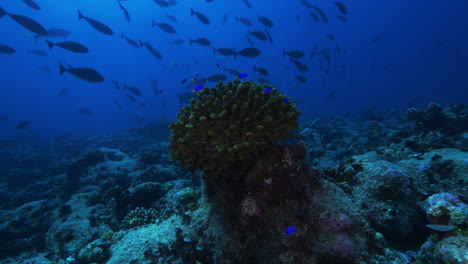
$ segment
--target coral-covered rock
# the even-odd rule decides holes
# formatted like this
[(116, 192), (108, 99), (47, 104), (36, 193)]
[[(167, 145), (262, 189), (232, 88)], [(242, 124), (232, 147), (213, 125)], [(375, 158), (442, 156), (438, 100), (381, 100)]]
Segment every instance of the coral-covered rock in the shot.
[(442, 193), (435, 194), (427, 198), (425, 202), (425, 206), (426, 214), (429, 218), (431, 222), (435, 224), (450, 225), (460, 225), (468, 223), (468, 205), (463, 202), (459, 196), (446, 192)]
[(273, 143), (295, 135), (291, 132), (298, 127), (297, 119), (300, 114), (292, 100), (279, 93), (277, 89), (267, 85), (261, 86), (252, 82), (241, 82), (236, 80), (225, 84), (220, 83), (214, 88), (206, 87), (197, 93), (197, 99), (192, 99), (190, 104), (180, 109), (178, 116), (179, 120), (171, 123), (170, 127), (172, 131), (171, 142), (168, 148), (174, 151), (170, 153), (171, 160), (179, 162), (183, 168), (189, 167), (191, 171), (202, 170), (207, 177), (215, 177), (224, 169), (238, 161), (257, 157), (264, 151), (270, 148)]

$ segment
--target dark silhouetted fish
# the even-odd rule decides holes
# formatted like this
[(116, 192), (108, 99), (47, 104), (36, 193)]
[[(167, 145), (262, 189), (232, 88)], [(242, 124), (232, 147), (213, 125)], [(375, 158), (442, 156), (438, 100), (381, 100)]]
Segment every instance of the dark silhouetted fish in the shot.
[(258, 73), (263, 76), (267, 76), (269, 75), (268, 71), (264, 68), (260, 68), (260, 67), (253, 66), (253, 71)]
[(167, 7), (175, 5), (178, 3), (176, 0), (167, 0), (169, 1), (161, 0), (153, 0), (153, 2), (155, 2), (157, 4), (161, 7)]
[(94, 113), (94, 111), (89, 108), (84, 107), (82, 108), (77, 108), (76, 110), (80, 115), (89, 116), (93, 115)]
[(16, 129), (19, 130), (24, 130), (28, 129), (30, 125), (32, 122), (28, 120), (23, 120), (25, 121), (21, 121), (17, 124)]
[(320, 22), (320, 20), (317, 14), (311, 11), (310, 14), (315, 22), (318, 23)]
[(304, 56), (304, 52), (296, 50), (288, 51), (283, 50), (283, 56), (287, 56), (286, 55), (293, 58), (298, 59), (303, 58)]
[(34, 44), (36, 44), (39, 38), (45, 37), (46, 38), (57, 37), (61, 37), (66, 38), (71, 32), (67, 30), (63, 29), (59, 29), (53, 28), (54, 29), (49, 29), (46, 34), (38, 35), (34, 35)]
[(133, 39), (126, 37), (122, 32), (121, 34), (121, 38), (125, 39), (130, 45), (134, 47), (139, 48), (141, 43), (140, 43)]
[(212, 75), (206, 78), (207, 81), (216, 82), (220, 82), (220, 81), (222, 82), (226, 80), (228, 78), (224, 75), (220, 74), (216, 74)]
[(6, 45), (0, 44), (0, 53), (7, 54), (11, 54), (16, 53), (16, 50), (13, 48)]
[(226, 13), (225, 12), (223, 18), (222, 22), (223, 26), (225, 24), (228, 18), (228, 14)]
[(331, 40), (335, 40), (335, 38), (334, 34), (330, 34), (332, 33), (328, 34), (327, 33), (326, 37)]
[(120, 90), (120, 86), (118, 82), (114, 80), (111, 80), (114, 85), (116, 90)]
[(178, 20), (175, 16), (171, 15), (170, 15), (166, 13), (167, 14), (165, 14), (168, 19), (172, 22), (174, 23), (178, 23)]
[(57, 46), (75, 53), (88, 53), (89, 51), (89, 49), (85, 46), (77, 42), (71, 41), (66, 41), (62, 42), (54, 43), (48, 40), (46, 40), (47, 46), (48, 44), (49, 49), (51, 49), (55, 46)]
[(208, 18), (203, 14), (199, 12), (193, 10), (195, 9), (191, 8), (191, 15), (192, 17), (195, 13), (196, 16), (199, 20), (201, 22), (204, 24), (210, 24), (210, 22)]
[(300, 81), (298, 82), (306, 83), (307, 82), (307, 78), (303, 76), (295, 76), (295, 80)]
[(251, 21), (247, 18), (239, 18), (236, 16), (235, 18), (236, 22), (240, 22), (245, 25), (247, 26), (251, 26), (253, 25)]
[(114, 33), (110, 28), (101, 22), (91, 18), (84, 16), (78, 9), (78, 18), (79, 20), (84, 19), (94, 28), (98, 31), (104, 34), (109, 35), (113, 35)]
[(162, 56), (160, 52), (151, 45), (150, 43), (146, 42), (144, 43), (140, 41), (140, 44), (146, 48), (151, 54), (157, 58), (157, 59), (162, 60)]
[(259, 30), (255, 31), (248, 31), (250, 37), (251, 35), (255, 36), (258, 39), (262, 41), (266, 41), (267, 39), (267, 37), (265, 33)]
[(258, 20), (259, 21), (266, 27), (273, 27), (273, 23), (271, 19), (267, 18), (268, 17), (260, 16), (257, 12), (257, 16)]
[(136, 100), (133, 96), (129, 95), (127, 95), (127, 98), (132, 102), (136, 102)]
[(300, 0), (300, 2), (304, 7), (308, 8), (312, 8), (313, 6), (313, 5), (309, 3), (305, 0)]
[(185, 40), (181, 39), (177, 39), (168, 43), (172, 45), (177, 45), (184, 44), (185, 42)]
[(66, 69), (61, 63), (59, 64), (60, 68), (60, 75), (63, 75), (64, 72), (67, 72), (80, 79), (89, 82), (95, 83), (104, 81), (104, 77), (94, 69), (84, 67), (82, 68), (72, 68)]
[(213, 46), (213, 51), (214, 53), (218, 53), (224, 56), (229, 56), (233, 55), (235, 59), (237, 57), (237, 53), (234, 48), (225, 48), (215, 49)]
[(36, 49), (34, 50), (28, 50), (28, 54), (33, 54), (37, 56), (45, 56), (48, 54), (45, 51)]
[(245, 33), (246, 40), (248, 41), (249, 45), (254, 46), (254, 42), (252, 40), (247, 33), (246, 35)]
[(210, 46), (211, 44), (211, 43), (208, 39), (204, 38), (199, 38), (192, 40), (193, 39), (189, 39), (189, 42), (191, 46), (193, 42), (194, 42), (200, 45), (205, 46)]
[(300, 62), (297, 60), (290, 58), (289, 60), (293, 63), (300, 72), (303, 72), (308, 71), (308, 67), (304, 64)]
[(28, 17), (20, 15), (8, 13), (1, 7), (0, 8), (0, 18), (5, 16), (6, 15), (13, 19), (14, 21), (26, 29), (37, 34), (42, 35), (46, 34), (47, 30), (40, 24), (34, 20)]
[(256, 48), (252, 47), (248, 47), (250, 48), (246, 48), (239, 51), (238, 54), (242, 56), (251, 58), (259, 56), (261, 53), (261, 51)]
[(232, 74), (232, 75), (236, 75), (236, 76), (240, 74), (240, 72), (238, 70), (230, 68), (224, 68), (223, 71), (226, 72), (226, 71)]
[(348, 20), (346, 16), (340, 15), (336, 17), (340, 20), (341, 20), (341, 21), (346, 23)]
[(35, 2), (32, 0), (22, 0), (22, 2), (29, 6), (31, 8), (37, 10), (41, 10), (40, 6)]
[(323, 22), (326, 24), (328, 23), (328, 18), (322, 9), (314, 5), (313, 7), (315, 11), (316, 10), (318, 12)]
[(162, 30), (167, 33), (174, 34), (172, 33), (176, 33), (176, 32), (175, 28), (171, 25), (166, 23), (156, 23), (153, 19), (152, 21), (152, 27), (157, 26)]
[(128, 11), (121, 3), (121, 1), (118, 1), (119, 6), (124, 13), (125, 18), (129, 23), (130, 21), (130, 16)]
[(59, 91), (58, 95), (62, 97), (67, 96), (68, 96), (69, 92), (69, 89), (67, 88), (63, 88)]
[(251, 3), (247, 0), (243, 0), (244, 4), (249, 8), (253, 8), (252, 7)]
[(115, 103), (116, 108), (120, 111), (121, 110), (123, 109), (122, 105), (118, 103)]
[(124, 85), (124, 89), (130, 91), (133, 95), (137, 96), (141, 96), (142, 94), (140, 90), (138, 88), (134, 87), (130, 87), (125, 84)]
[(335, 4), (340, 11), (343, 15), (347, 15), (347, 8), (342, 2), (336, 1)]
[(383, 32), (373, 37), (371, 40), (372, 43), (376, 43), (377, 42), (381, 39), (382, 39), (382, 37), (386, 35), (386, 32)]

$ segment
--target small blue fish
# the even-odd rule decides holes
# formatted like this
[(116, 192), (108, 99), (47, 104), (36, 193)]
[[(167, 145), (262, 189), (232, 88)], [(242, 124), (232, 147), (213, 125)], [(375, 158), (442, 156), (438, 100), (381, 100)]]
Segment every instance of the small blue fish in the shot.
[(185, 104), (181, 104), (180, 103), (179, 108), (183, 108), (187, 105)]
[(237, 76), (238, 79), (242, 79), (248, 77), (248, 74), (244, 73), (242, 73)]
[(198, 85), (193, 88), (195, 91), (199, 91), (203, 89), (204, 87), (204, 85)]
[(272, 88), (266, 88), (262, 91), (265, 93), (269, 93), (274, 89)]
[(186, 83), (187, 82), (187, 78), (185, 78), (179, 83), (182, 85)]
[(282, 101), (285, 103), (287, 103), (289, 100), (289, 98), (286, 98)]
[(284, 232), (288, 235), (292, 234), (293, 232), (296, 228), (295, 226), (289, 226)]
[(196, 82), (199, 78), (199, 74), (196, 74), (194, 78), (191, 79), (192, 82)]
[(221, 68), (219, 64), (216, 64), (216, 65), (217, 70), (221, 70), (219, 69)]

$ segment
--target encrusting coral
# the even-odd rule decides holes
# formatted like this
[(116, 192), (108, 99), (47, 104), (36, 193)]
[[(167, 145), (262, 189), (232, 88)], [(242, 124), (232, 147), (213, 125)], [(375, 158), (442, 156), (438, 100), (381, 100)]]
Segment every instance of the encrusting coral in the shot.
[(170, 138), (171, 144), (167, 147), (174, 151), (170, 153), (171, 160), (179, 162), (183, 168), (189, 168), (192, 172), (199, 170), (204, 172), (205, 177), (215, 177), (224, 169), (238, 161), (257, 157), (264, 151), (274, 146), (276, 142), (294, 136), (293, 132), (298, 126), (297, 118), (301, 113), (291, 99), (279, 93), (277, 89), (266, 84), (262, 86), (253, 82), (235, 80), (226, 84), (218, 83), (214, 89), (206, 87), (197, 93), (197, 98), (191, 100), (190, 104), (180, 109), (178, 120), (170, 124), (170, 128), (173, 134)]

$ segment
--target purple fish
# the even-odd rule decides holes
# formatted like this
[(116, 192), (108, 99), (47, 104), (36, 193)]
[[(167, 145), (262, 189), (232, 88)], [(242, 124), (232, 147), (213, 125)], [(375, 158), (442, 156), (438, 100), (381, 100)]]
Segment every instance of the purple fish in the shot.
[(291, 233), (295, 230), (295, 226), (289, 226), (284, 232), (288, 235), (293, 234)]
[(204, 85), (198, 85), (193, 88), (195, 91), (199, 91), (203, 89), (204, 87)]
[(248, 74), (244, 73), (242, 73), (237, 76), (240, 80), (241, 79), (248, 77)]
[(268, 93), (272, 91), (273, 88), (266, 88), (262, 91), (265, 93)]

